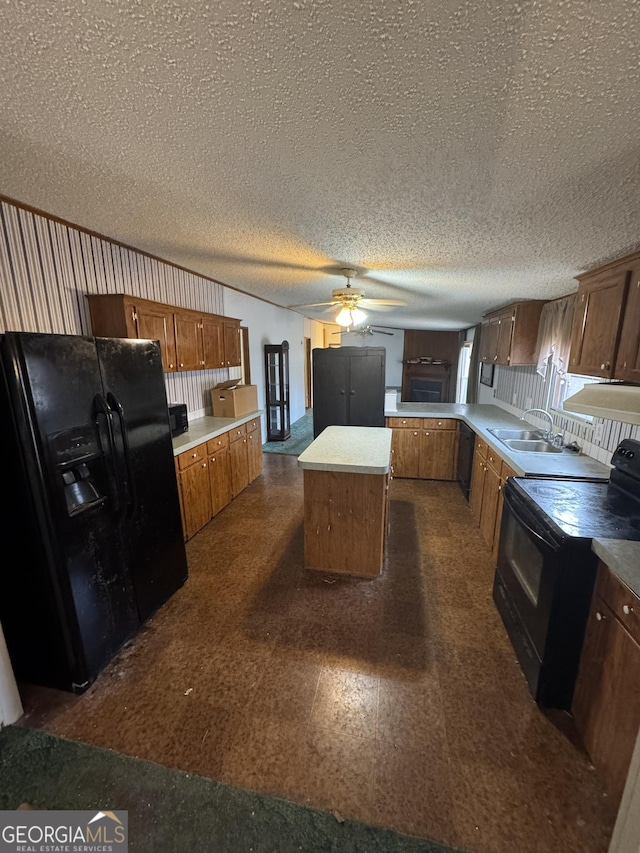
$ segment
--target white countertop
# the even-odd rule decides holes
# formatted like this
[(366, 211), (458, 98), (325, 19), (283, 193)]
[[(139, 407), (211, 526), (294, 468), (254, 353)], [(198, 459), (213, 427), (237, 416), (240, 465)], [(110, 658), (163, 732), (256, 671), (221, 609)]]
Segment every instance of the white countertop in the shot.
[(298, 458), (298, 465), (304, 469), (332, 471), (343, 473), (386, 474), (390, 469), (390, 461), (392, 430), (384, 427), (334, 426), (328, 426), (320, 434)]
[(606, 539), (592, 539), (592, 549), (600, 558), (636, 595), (640, 596), (640, 542)]
[(515, 470), (518, 476), (537, 477), (591, 477), (609, 480), (610, 467), (599, 462), (591, 457), (565, 450), (560, 453), (537, 453), (513, 451), (491, 434), (488, 429), (503, 428), (525, 429), (530, 423), (510, 414), (500, 407), (490, 404), (441, 404), (419, 403), (397, 403), (397, 409), (385, 409), (385, 417), (410, 417), (453, 418), (463, 421), (476, 433), (504, 460)]
[(174, 456), (189, 450), (217, 436), (253, 419), (261, 414), (263, 410), (258, 410), (236, 418), (226, 418), (207, 416), (189, 421), (189, 431), (172, 439)]

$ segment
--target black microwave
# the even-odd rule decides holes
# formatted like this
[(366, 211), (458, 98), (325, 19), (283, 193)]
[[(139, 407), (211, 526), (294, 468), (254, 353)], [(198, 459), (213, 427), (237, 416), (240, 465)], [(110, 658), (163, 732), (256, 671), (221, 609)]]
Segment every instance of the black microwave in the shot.
[(188, 421), (186, 404), (170, 404), (168, 408), (169, 412), (169, 421), (172, 438), (188, 431)]

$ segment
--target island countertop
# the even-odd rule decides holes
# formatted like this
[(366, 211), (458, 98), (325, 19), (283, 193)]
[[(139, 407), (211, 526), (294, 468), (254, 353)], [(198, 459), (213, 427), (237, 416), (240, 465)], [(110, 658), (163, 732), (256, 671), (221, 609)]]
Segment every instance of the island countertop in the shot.
[(371, 474), (384, 474), (390, 471), (390, 461), (392, 430), (385, 427), (329, 426), (316, 438), (298, 458), (298, 465), (304, 469), (313, 470)]

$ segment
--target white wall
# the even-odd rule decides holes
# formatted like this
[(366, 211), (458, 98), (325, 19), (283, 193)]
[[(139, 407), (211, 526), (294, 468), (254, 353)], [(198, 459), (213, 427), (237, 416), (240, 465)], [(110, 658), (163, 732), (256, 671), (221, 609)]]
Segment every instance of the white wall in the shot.
[[(404, 347), (404, 330), (395, 330), (392, 337), (380, 334), (375, 334), (364, 339), (364, 346), (381, 347), (386, 348), (385, 367), (385, 384), (387, 388), (394, 387), (401, 388), (402, 382), (402, 363)], [(358, 346), (363, 345), (363, 339), (354, 334), (347, 333), (340, 338), (342, 346)]]
[[(312, 338), (312, 346), (322, 346), (323, 334), (323, 324), (308, 319), (293, 311), (273, 305), (251, 296), (224, 287), (224, 314), (241, 319), (241, 324), (249, 329), (249, 338), (251, 382), (257, 386), (259, 408), (265, 408), (264, 344), (279, 344), (285, 339), (289, 342), (290, 365), (290, 419), (292, 424), (305, 414), (304, 374), (305, 363), (304, 336)], [(263, 441), (266, 441), (266, 427), (263, 419)]]
[(0, 728), (6, 725), (13, 723), (21, 717), (23, 712), (17, 686), (9, 657), (3, 632), (0, 625)]

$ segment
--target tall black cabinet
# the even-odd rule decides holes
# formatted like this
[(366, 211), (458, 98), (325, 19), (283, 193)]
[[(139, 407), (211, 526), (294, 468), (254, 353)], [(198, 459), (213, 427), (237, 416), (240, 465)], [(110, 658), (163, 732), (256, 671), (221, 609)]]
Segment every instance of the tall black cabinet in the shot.
[(273, 345), (269, 344), (264, 345), (267, 419), (267, 441), (284, 441), (290, 437), (289, 359), (289, 344), (284, 340), (281, 344)]
[(313, 416), (314, 438), (330, 425), (384, 426), (385, 372), (385, 361), (386, 351), (384, 347), (340, 347), (340, 348), (313, 349)]

